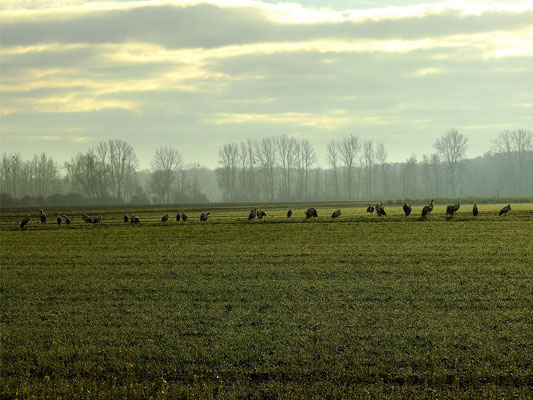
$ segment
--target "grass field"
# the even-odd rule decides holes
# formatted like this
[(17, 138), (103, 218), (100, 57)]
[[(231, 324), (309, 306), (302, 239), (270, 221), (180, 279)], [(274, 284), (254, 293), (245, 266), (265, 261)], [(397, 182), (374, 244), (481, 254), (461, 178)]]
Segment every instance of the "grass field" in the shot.
[[(212, 215), (206, 223), (199, 223), (200, 209), (188, 209), (189, 222), (175, 222), (175, 210), (136, 210), (142, 222), (140, 227), (122, 223), (123, 211), (101, 211), (103, 223), (88, 227), (80, 218), (81, 212), (71, 212), (71, 226), (56, 226), (56, 213), (48, 212), (49, 223), (42, 226), (36, 213), (25, 231), (17, 229), (24, 212), (0, 214), (1, 266), (1, 371), (0, 398), (284, 398), (533, 398), (533, 204), (520, 204), (504, 217), (495, 216), (502, 205), (482, 205), (478, 219), (471, 216), (471, 206), (464, 206), (452, 220), (444, 218), (444, 206), (438, 206), (426, 222), (419, 220), (420, 206), (405, 220), (400, 207), (387, 208), (388, 216), (382, 220), (367, 215), (364, 208), (341, 206), (344, 215), (333, 221), (329, 217), (338, 205), (317, 207), (319, 218), (306, 221), (299, 205), (290, 221), (285, 216), (286, 209), (266, 207), (266, 220), (246, 221), (249, 208), (211, 208)], [(160, 217), (171, 211), (171, 221), (161, 224)]]

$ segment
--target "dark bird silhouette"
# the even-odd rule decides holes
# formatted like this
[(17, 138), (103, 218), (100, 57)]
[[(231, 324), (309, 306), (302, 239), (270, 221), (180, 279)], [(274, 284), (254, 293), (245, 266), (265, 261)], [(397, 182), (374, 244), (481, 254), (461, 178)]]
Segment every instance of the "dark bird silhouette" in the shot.
[(454, 217), (452, 216), (459, 210), (460, 206), (460, 201), (457, 201), (456, 203), (452, 205), (453, 204), (448, 205), (446, 209), (446, 215), (450, 217)]
[(178, 213), (176, 216), (176, 221), (178, 221), (179, 222), (181, 217), (181, 213)]
[(42, 209), (40, 211), (40, 217), (41, 223), (45, 223), (47, 222), (47, 218), (46, 213), (45, 215)]
[(123, 219), (125, 224), (126, 223), (129, 221), (129, 218), (127, 214), (125, 215), (124, 215)]
[(473, 216), (478, 216), (479, 211), (478, 210), (477, 203), (474, 203), (473, 208)]
[(97, 217), (96, 217), (91, 220), (92, 223), (94, 224), (98, 223), (102, 221), (102, 215), (101, 215)]
[(207, 221), (208, 217), (210, 214), (210, 212), (206, 212), (208, 213), (202, 213), (200, 217), (200, 221), (205, 222), (203, 221)]
[(58, 215), (57, 220), (57, 224), (60, 225), (61, 225), (62, 221), (62, 219), (60, 215)]
[(20, 226), (21, 229), (25, 229), (23, 228), (30, 222), (31, 218), (30, 214), (29, 216), (28, 214), (26, 217), (22, 219)]
[(257, 216), (260, 220), (261, 219), (267, 215), (266, 212), (262, 211), (257, 211)]
[(404, 201), (403, 209), (405, 216), (406, 217), (407, 217), (411, 214), (412, 210), (412, 206), (405, 202)]
[(373, 214), (374, 210), (374, 205), (373, 207), (370, 203), (367, 209), (367, 212), (371, 214)]
[(67, 225), (70, 225), (71, 221), (69, 217), (66, 215), (62, 215), (62, 216), (64, 220)]
[(181, 214), (181, 218), (185, 223), (188, 219), (188, 216), (183, 212)]
[(248, 218), (248, 220), (252, 220), (253, 219), (257, 216), (257, 208), (254, 208), (254, 209), (250, 211)]
[(291, 217), (293, 213), (292, 209), (288, 210), (287, 214), (287, 218), (290, 218)]
[(510, 210), (511, 212), (511, 207), (512, 206), (508, 205), (504, 207), (500, 210), (499, 215), (500, 216), (509, 212)]
[(133, 213), (130, 217), (130, 223), (132, 224), (136, 224), (140, 223), (140, 219), (134, 214)]
[(341, 212), (339, 208), (337, 211), (336, 209), (336, 211), (332, 213), (331, 218), (336, 218), (340, 216), (341, 214)]
[(432, 199), (429, 205), (424, 206), (423, 210), (422, 211), (422, 216), (423, 218), (427, 218), (428, 215), (433, 211), (434, 205), (434, 200)]
[(92, 222), (92, 218), (85, 213), (82, 216), (82, 220), (86, 222), (86, 223), (90, 223)]
[(318, 217), (318, 214), (315, 208), (308, 208), (305, 213), (307, 218), (316, 217), (314, 218)]
[(162, 217), (161, 222), (167, 222), (169, 218), (169, 214), (168, 213)]
[(376, 212), (378, 216), (378, 217), (387, 216), (386, 212), (383, 206), (383, 202), (379, 203), (381, 204), (376, 204)]

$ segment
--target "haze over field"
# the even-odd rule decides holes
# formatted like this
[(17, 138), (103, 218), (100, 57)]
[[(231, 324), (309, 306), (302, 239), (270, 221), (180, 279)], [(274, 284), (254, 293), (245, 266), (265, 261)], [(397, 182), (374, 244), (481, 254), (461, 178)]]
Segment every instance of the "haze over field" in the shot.
[(469, 139), (466, 157), (480, 156), (491, 148), (491, 139), (504, 129), (531, 129), (533, 112), (533, 3), (529, 1), (394, 2), (366, 1), (296, 2), (234, 1), (193, 1), (91, 2), (77, 1), (3, 1), (0, 12), (2, 75), (1, 136), (3, 152), (21, 154), (25, 159), (43, 151), (62, 164), (76, 154), (108, 138), (125, 140), (135, 148), (140, 169), (148, 168), (158, 146), (176, 146), (187, 163), (196, 162), (211, 168), (219, 167), (217, 153), (224, 143), (284, 135), (308, 140), (315, 146), (319, 166), (327, 166), (327, 144), (351, 134), (386, 144), (389, 161), (404, 161), (412, 154), (431, 154), (435, 140), (453, 127)]

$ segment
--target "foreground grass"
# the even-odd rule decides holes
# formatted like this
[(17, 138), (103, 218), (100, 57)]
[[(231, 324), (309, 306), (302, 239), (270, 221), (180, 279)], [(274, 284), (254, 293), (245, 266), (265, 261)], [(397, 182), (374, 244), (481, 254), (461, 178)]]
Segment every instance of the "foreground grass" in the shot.
[(159, 223), (163, 211), (138, 212), (143, 222), (139, 228), (119, 222), (123, 213), (109, 211), (101, 225), (86, 227), (75, 214), (71, 226), (42, 225), (34, 218), (27, 231), (14, 230), (21, 215), (5, 214), (0, 217), (2, 354), (0, 393), (1, 397), (129, 398), (300, 397), (532, 398), (533, 394), (533, 247), (531, 239), (533, 204), (516, 206), (508, 216), (500, 218), (493, 216), (500, 206), (485, 206), (476, 220), (464, 209), (452, 220), (445, 220), (441, 207), (426, 221), (403, 218), (399, 208), (388, 209), (389, 217), (383, 221), (367, 216), (363, 209), (343, 209), (343, 216), (332, 222), (328, 217), (335, 208), (319, 209), (320, 218), (306, 222), (297, 208), (292, 221), (283, 218), (286, 210), (267, 208), (267, 221), (246, 221), (247, 209), (214, 209), (208, 223), (197, 222), (198, 210), (186, 210), (191, 218), (188, 223)]

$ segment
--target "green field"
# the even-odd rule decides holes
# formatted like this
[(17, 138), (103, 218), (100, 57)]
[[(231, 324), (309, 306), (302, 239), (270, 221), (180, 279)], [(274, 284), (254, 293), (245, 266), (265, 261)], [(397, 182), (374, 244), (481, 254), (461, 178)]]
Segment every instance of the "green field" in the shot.
[[(303, 206), (294, 206), (294, 216), (288, 221), (285, 207), (263, 207), (268, 215), (265, 220), (246, 221), (249, 208), (211, 208), (211, 218), (203, 224), (198, 219), (201, 209), (188, 209), (189, 222), (175, 222), (175, 210), (136, 210), (142, 222), (139, 227), (122, 223), (123, 210), (90, 211), (91, 215), (103, 214), (103, 223), (88, 226), (80, 219), (81, 211), (69, 213), (74, 223), (69, 226), (56, 226), (54, 212), (48, 211), (48, 224), (41, 225), (36, 212), (26, 231), (17, 228), (25, 212), (0, 214), (1, 266), (1, 398), (274, 398), (533, 398), (533, 204), (520, 204), (504, 217), (495, 216), (502, 205), (482, 205), (478, 219), (471, 216), (471, 205), (465, 205), (453, 219), (447, 220), (441, 204), (426, 221), (419, 220), (420, 206), (405, 220), (399, 206), (386, 208), (389, 215), (382, 220), (366, 215), (365, 208), (341, 206), (344, 215), (333, 221), (329, 217), (338, 205), (318, 206), (319, 218), (305, 221)], [(172, 220), (162, 224), (159, 218), (168, 211)]]

